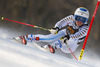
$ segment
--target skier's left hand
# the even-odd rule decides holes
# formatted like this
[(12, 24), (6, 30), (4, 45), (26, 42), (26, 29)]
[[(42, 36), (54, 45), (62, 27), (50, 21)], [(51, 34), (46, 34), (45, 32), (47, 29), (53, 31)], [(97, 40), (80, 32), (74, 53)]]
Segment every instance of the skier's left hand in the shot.
[(59, 28), (57, 27), (53, 27), (55, 28), (52, 28), (50, 32), (53, 34), (57, 34), (59, 30)]
[(63, 38), (63, 42), (66, 43), (68, 42), (66, 41), (70, 39), (70, 36), (69, 35), (65, 35)]
[(65, 37), (63, 40), (63, 43), (67, 43), (67, 39)]

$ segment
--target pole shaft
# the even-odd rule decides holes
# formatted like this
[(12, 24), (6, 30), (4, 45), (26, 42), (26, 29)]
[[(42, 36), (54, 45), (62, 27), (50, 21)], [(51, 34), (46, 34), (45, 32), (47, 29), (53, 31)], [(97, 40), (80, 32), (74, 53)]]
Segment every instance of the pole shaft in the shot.
[(17, 21), (16, 21), (9, 19), (2, 17), (2, 20), (5, 20), (17, 23), (29, 26), (42, 29), (43, 30), (52, 31), (49, 29), (45, 29), (47, 28), (40, 27), (33, 25), (21, 22)]
[(78, 60), (74, 54), (71, 50), (67, 43), (66, 44), (71, 53), (77, 61), (78, 61)]
[(84, 51), (86, 43), (91, 29), (92, 27), (93, 22), (98, 9), (99, 3), (100, 2), (98, 2), (93, 15), (89, 28), (89, 29), (87, 33), (87, 35), (84, 42), (82, 50), (83, 49)]
[(99, 6), (100, 2), (98, 1), (93, 15), (90, 25), (88, 30), (87, 35), (84, 42), (81, 52), (79, 59), (83, 59), (82, 58), (84, 51), (87, 41), (91, 28), (96, 14)]
[(4, 18), (4, 20), (5, 20), (17, 23), (29, 26), (33, 27), (35, 26), (30, 24), (19, 22), (20, 21), (15, 21), (10, 19)]

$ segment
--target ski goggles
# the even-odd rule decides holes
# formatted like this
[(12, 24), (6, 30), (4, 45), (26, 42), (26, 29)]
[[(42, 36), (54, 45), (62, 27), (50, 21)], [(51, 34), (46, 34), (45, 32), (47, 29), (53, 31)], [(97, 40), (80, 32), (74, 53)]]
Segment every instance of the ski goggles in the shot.
[(88, 19), (87, 18), (76, 15), (74, 15), (75, 17), (76, 22), (77, 21), (82, 21), (80, 22), (85, 23)]

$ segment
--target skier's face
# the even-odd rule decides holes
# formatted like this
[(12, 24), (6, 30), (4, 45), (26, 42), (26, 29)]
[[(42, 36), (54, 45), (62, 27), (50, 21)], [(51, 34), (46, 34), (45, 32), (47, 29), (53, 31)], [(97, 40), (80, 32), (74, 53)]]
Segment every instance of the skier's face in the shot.
[(84, 24), (80, 21), (76, 21), (76, 25), (78, 26), (82, 26)]

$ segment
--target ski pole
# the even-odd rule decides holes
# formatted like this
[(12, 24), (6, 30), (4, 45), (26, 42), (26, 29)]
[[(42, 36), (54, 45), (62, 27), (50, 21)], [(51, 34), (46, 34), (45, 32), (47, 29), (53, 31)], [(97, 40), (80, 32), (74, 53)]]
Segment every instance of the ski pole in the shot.
[(41, 27), (29, 24), (17, 21), (16, 21), (9, 19), (3, 17), (0, 19), (13, 22), (25, 25), (30, 26), (35, 28), (39, 28), (43, 30), (51, 31), (52, 30)]
[(78, 61), (78, 60), (74, 54), (71, 50), (67, 43), (65, 43), (70, 51), (71, 53), (77, 61)]
[(96, 14), (100, 3), (100, 0), (98, 0), (94, 13), (92, 18), (91, 21), (87, 34), (87, 35), (84, 42), (81, 52), (79, 58), (81, 60), (83, 55), (86, 44), (90, 31), (94, 20)]
[[(78, 61), (78, 60), (74, 54), (71, 50), (67, 43), (65, 43), (67, 46), (69, 50), (76, 60)], [(58, 41), (60, 45), (60, 49), (62, 44), (60, 40), (59, 39)], [(61, 40), (62, 40), (62, 39), (61, 38)]]

